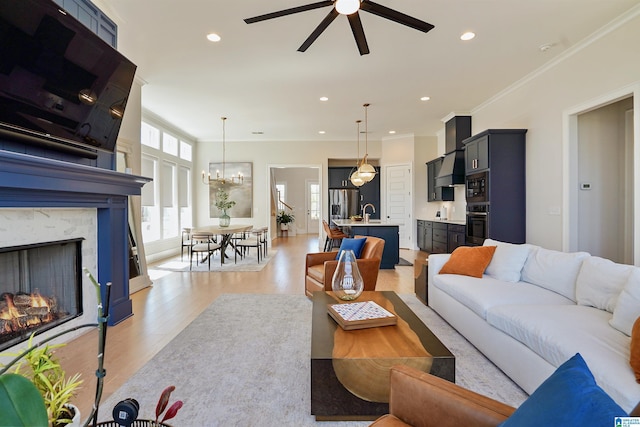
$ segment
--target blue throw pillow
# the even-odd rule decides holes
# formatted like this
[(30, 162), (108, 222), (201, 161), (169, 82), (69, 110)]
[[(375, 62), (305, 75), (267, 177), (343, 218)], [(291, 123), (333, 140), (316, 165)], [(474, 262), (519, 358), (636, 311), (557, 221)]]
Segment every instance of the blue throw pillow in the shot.
[(618, 405), (597, 385), (593, 376), (581, 355), (578, 353), (559, 367), (548, 379), (543, 382), (525, 402), (505, 421), (498, 426), (505, 427), (577, 426), (584, 427), (591, 427), (614, 426), (614, 417), (627, 416), (624, 410)]
[(339, 259), (340, 255), (343, 250), (352, 250), (357, 258), (361, 257), (362, 250), (366, 242), (366, 238), (343, 238), (339, 249), (337, 254), (336, 259)]

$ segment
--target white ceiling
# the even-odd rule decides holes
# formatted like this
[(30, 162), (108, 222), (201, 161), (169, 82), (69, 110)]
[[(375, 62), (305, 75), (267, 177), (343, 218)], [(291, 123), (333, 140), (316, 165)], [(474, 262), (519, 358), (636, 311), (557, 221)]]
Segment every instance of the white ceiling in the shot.
[[(433, 135), (443, 127), (441, 119), (451, 112), (467, 112), (546, 63), (639, 4), (640, 0), (375, 0), (381, 4), (435, 25), (435, 29), (425, 34), (366, 12), (360, 13), (371, 54), (360, 57), (345, 15), (339, 16), (305, 53), (297, 52), (298, 48), (329, 11), (328, 7), (253, 24), (244, 24), (244, 18), (311, 3), (318, 0), (97, 0), (98, 4), (119, 23), (119, 49), (138, 65), (138, 76), (146, 82), (143, 88), (143, 107), (199, 140), (220, 140), (222, 131), (220, 116), (227, 116), (226, 140), (265, 141), (356, 140), (356, 120), (364, 118), (363, 102), (370, 103), (368, 118), (369, 141), (388, 137), (390, 129), (400, 134)], [(459, 39), (460, 33), (473, 30), (478, 36), (467, 43)], [(204, 36), (214, 31), (223, 38), (219, 43), (210, 43)], [(542, 53), (540, 45), (554, 45)], [(430, 102), (419, 101), (422, 96), (431, 96)], [(320, 96), (328, 96), (329, 102), (319, 102)]]

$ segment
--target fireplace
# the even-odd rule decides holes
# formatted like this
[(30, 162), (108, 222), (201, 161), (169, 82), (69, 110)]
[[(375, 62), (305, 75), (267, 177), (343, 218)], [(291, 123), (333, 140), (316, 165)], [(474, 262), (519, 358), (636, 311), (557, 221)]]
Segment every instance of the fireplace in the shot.
[(28, 245), (0, 248), (0, 351), (26, 340), (33, 333), (41, 333), (73, 319), (83, 314), (82, 297), (82, 277), (81, 273), (82, 263), (82, 239), (72, 239), (63, 241), (47, 242)]

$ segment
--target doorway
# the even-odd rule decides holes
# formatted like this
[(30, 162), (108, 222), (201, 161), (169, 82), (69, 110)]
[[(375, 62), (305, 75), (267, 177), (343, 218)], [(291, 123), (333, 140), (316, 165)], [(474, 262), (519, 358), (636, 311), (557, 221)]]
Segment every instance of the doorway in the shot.
[(565, 225), (565, 249), (571, 251), (584, 251), (619, 263), (638, 264), (640, 255), (634, 249), (637, 245), (639, 233), (634, 223), (638, 194), (638, 149), (634, 147), (636, 140), (634, 133), (637, 128), (637, 108), (633, 111), (637, 96), (631, 91), (577, 110), (567, 116), (569, 135), (565, 163), (568, 171)]
[(412, 235), (413, 231), (411, 214), (412, 210), (412, 171), (411, 164), (388, 165), (384, 169), (386, 204), (386, 215), (381, 219), (399, 224), (399, 246), (402, 248), (414, 248)]

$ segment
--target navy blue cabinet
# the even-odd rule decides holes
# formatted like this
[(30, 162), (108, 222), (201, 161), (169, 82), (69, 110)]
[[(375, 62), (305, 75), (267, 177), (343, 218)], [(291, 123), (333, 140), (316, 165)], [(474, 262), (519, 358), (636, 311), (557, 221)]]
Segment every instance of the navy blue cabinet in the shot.
[(53, 0), (60, 6), (79, 21), (89, 28), (102, 39), (113, 47), (117, 48), (117, 25), (110, 19), (96, 6), (88, 0)]

